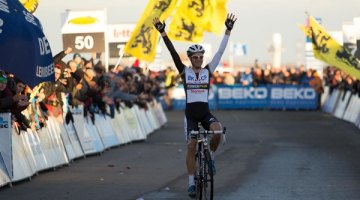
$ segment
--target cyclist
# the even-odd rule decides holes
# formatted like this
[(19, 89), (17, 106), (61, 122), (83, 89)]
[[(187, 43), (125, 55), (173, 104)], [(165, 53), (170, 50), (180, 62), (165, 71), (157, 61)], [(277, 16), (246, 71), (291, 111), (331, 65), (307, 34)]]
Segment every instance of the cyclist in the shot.
[[(210, 83), (210, 78), (218, 65), (227, 45), (231, 31), (237, 18), (232, 13), (227, 15), (225, 22), (226, 30), (218, 50), (209, 64), (204, 67), (202, 67), (205, 50), (201, 45), (197, 44), (190, 46), (187, 51), (187, 56), (189, 57), (192, 66), (188, 67), (183, 64), (171, 41), (170, 41), (165, 30), (165, 22), (161, 22), (158, 17), (153, 19), (153, 24), (160, 33), (171, 55), (177, 69), (181, 75), (184, 85), (186, 96), (186, 107), (185, 112), (184, 127), (186, 138), (188, 145), (186, 159), (186, 163), (189, 176), (189, 183), (188, 192), (190, 197), (195, 197), (196, 193), (195, 189), (194, 176), (196, 165), (195, 161), (196, 141), (194, 138), (189, 138), (189, 134), (191, 130), (198, 130), (198, 122), (200, 122), (205, 129), (215, 131), (221, 131), (222, 127), (220, 123), (209, 111), (208, 98)], [(210, 148), (213, 160), (213, 152), (215, 152), (220, 142), (221, 138), (221, 134), (215, 134), (210, 141)], [(215, 174), (215, 166), (213, 166), (213, 171)]]

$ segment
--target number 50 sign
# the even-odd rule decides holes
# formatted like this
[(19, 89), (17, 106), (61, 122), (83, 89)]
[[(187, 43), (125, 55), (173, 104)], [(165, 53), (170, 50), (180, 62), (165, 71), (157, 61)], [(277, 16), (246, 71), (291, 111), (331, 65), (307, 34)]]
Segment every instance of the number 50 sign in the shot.
[(64, 34), (62, 35), (63, 39), (63, 46), (64, 48), (69, 47), (73, 48), (74, 51), (79, 52), (104, 52), (105, 50), (105, 38), (104, 33), (74, 33), (70, 34)]
[(105, 34), (107, 25), (106, 20), (106, 10), (80, 10), (82, 11), (67, 10), (65, 14), (64, 21), (62, 28), (63, 48), (71, 47), (74, 53), (77, 52), (81, 53), (96, 52), (105, 52)]

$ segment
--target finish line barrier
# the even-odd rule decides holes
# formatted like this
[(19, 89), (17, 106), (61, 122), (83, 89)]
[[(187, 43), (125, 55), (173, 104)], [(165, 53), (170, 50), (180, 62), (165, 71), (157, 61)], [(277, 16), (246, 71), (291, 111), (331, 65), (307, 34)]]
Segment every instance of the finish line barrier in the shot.
[(350, 91), (345, 91), (334, 89), (332, 92), (324, 102), (323, 106), (322, 107), (322, 111), (331, 114), (336, 117), (343, 120), (353, 123), (356, 127), (360, 128), (360, 98), (358, 94), (351, 94)]
[[(83, 113), (83, 107), (79, 106), (71, 109), (74, 119), (74, 123), (62, 124), (50, 117), (47, 122), (48, 126), (35, 132), (30, 130), (22, 131), (20, 135), (10, 124), (10, 113), (0, 113), (0, 187), (7, 185), (20, 180), (29, 179), (35, 174), (43, 170), (54, 168), (62, 165), (67, 164), (75, 158), (84, 157), (89, 154), (100, 153), (106, 149), (111, 147), (128, 143), (138, 140), (145, 140), (147, 136), (165, 124), (167, 119), (160, 103), (155, 101), (147, 105), (147, 110), (140, 108), (136, 105), (130, 108), (123, 106), (120, 108), (120, 112), (116, 112), (114, 118), (106, 117), (99, 115), (95, 115), (95, 123), (94, 125), (89, 117), (84, 118)], [(358, 94), (354, 94), (334, 89), (331, 94), (325, 94), (326, 99), (323, 102), (322, 111), (331, 114), (340, 119), (348, 121), (360, 128), (360, 98)], [(330, 91), (327, 87), (325, 91)]]
[(95, 114), (95, 119), (94, 124), (89, 117), (83, 117), (83, 106), (71, 108), (71, 112), (73, 113), (74, 123), (62, 123), (51, 117), (48, 118), (46, 127), (34, 132), (30, 129), (19, 133), (15, 128), (11, 126), (11, 118), (10, 113), (0, 113), (0, 187), (7, 185), (12, 185), (13, 182), (29, 179), (40, 172), (46, 170), (67, 165), (76, 158), (85, 157), (92, 154), (101, 153), (106, 149), (135, 141), (145, 140), (149, 134), (163, 126), (167, 121), (166, 116), (160, 104), (155, 101), (147, 104), (147, 110), (134, 105), (130, 108), (123, 106), (120, 108), (120, 112), (116, 112), (114, 118), (100, 114)]

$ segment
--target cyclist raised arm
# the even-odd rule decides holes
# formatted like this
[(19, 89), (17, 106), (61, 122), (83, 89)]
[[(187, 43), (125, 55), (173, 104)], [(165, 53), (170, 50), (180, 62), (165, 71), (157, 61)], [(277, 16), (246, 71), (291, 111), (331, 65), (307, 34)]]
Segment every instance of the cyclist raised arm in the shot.
[[(197, 44), (190, 46), (187, 51), (187, 54), (191, 62), (191, 66), (187, 67), (182, 62), (172, 43), (168, 37), (165, 30), (165, 23), (160, 21), (159, 18), (154, 18), (153, 23), (155, 27), (160, 33), (171, 55), (177, 69), (181, 75), (184, 84), (184, 88), (186, 95), (186, 102), (184, 126), (186, 139), (188, 143), (188, 146), (186, 158), (186, 163), (189, 176), (189, 185), (188, 192), (191, 197), (195, 197), (195, 191), (194, 176), (196, 165), (195, 160), (196, 142), (195, 138), (191, 138), (189, 134), (191, 130), (198, 130), (198, 122), (201, 122), (202, 126), (207, 130), (217, 131), (221, 131), (222, 127), (220, 123), (210, 112), (208, 101), (208, 98), (210, 86), (210, 78), (218, 65), (227, 45), (231, 31), (237, 19), (234, 14), (228, 14), (225, 22), (226, 30), (218, 50), (209, 64), (202, 67), (203, 63), (203, 58), (205, 51), (201, 45)], [(220, 142), (221, 138), (221, 134), (215, 134), (210, 141), (210, 148), (213, 158), (213, 152), (215, 152)], [(215, 173), (215, 166), (213, 166), (213, 173)]]

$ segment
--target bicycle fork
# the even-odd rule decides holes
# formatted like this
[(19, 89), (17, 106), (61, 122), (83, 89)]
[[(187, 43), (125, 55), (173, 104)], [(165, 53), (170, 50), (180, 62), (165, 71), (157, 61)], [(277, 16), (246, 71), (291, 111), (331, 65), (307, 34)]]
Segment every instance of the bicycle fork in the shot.
[(209, 151), (208, 150), (208, 144), (206, 139), (202, 138), (198, 139), (198, 149), (196, 155), (197, 165), (198, 170), (196, 170), (195, 180), (196, 184), (197, 194), (197, 199), (202, 199), (203, 193), (203, 187), (205, 186), (204, 183), (206, 183), (206, 177), (205, 170), (206, 168), (205, 163), (206, 165), (205, 159), (206, 157), (205, 152)]

